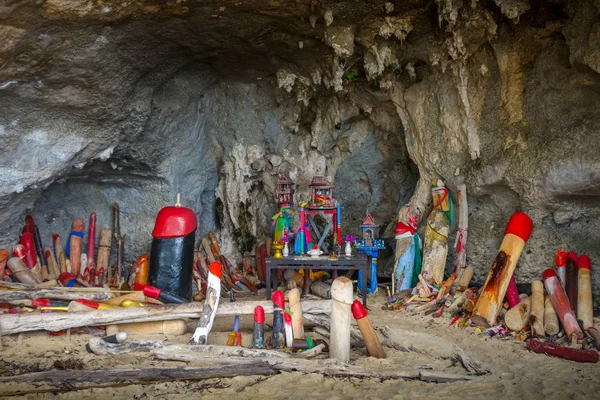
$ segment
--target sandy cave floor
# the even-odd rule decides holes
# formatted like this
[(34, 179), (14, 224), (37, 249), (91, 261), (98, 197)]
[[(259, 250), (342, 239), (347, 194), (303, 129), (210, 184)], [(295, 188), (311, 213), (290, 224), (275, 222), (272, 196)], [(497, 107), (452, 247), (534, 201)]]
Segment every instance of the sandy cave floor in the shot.
[[(66, 387), (56, 393), (31, 393), (17, 398), (60, 398), (69, 399), (124, 398), (183, 399), (199, 395), (204, 399), (214, 399), (232, 396), (242, 399), (340, 399), (369, 398), (392, 399), (463, 399), (467, 398), (560, 399), (600, 398), (600, 365), (571, 362), (528, 352), (523, 343), (511, 338), (499, 339), (476, 333), (473, 328), (460, 329), (448, 326), (450, 320), (408, 315), (405, 311), (393, 312), (380, 310), (385, 298), (381, 294), (369, 297), (370, 319), (377, 326), (400, 327), (441, 336), (455, 343), (490, 373), (472, 381), (439, 384), (405, 380), (383, 381), (372, 379), (348, 379), (326, 378), (318, 374), (284, 373), (270, 377), (254, 376), (192, 381), (173, 381), (149, 384), (130, 384), (119, 387), (91, 388), (71, 391)], [(156, 366), (176, 366), (189, 364), (156, 360), (148, 353), (129, 354), (118, 356), (97, 356), (86, 352), (85, 346), (91, 335), (73, 334), (70, 339), (64, 336), (52, 337), (42, 331), (23, 335), (23, 341), (20, 345), (16, 335), (2, 338), (3, 348), (0, 354), (0, 375), (50, 370), (54, 368), (76, 369), (130, 368)], [(456, 374), (467, 373), (461, 366), (452, 361), (442, 360), (414, 353), (386, 349), (389, 358), (381, 360), (365, 357), (362, 349), (353, 350), (352, 363), (365, 369), (384, 371), (407, 368), (428, 368)], [(211, 340), (214, 344), (224, 344), (232, 324), (231, 318), (216, 320)], [(48, 388), (46, 384), (0, 384), (0, 397), (17, 392)], [(243, 316), (240, 328), (244, 330), (244, 345), (250, 345), (252, 316)], [(191, 334), (169, 338), (173, 342), (186, 343)]]

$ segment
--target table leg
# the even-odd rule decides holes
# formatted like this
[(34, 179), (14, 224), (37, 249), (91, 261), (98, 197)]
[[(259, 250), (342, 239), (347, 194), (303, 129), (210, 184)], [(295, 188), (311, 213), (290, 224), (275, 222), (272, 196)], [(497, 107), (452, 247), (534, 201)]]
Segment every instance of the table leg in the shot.
[(362, 294), (363, 290), (363, 282), (362, 284), (363, 278), (363, 270), (364, 269), (360, 268), (358, 270), (358, 276), (357, 283), (358, 289)]
[(305, 267), (304, 272), (304, 280), (303, 295), (304, 297), (307, 293), (308, 295), (310, 276), (310, 269), (306, 269)]
[(338, 271), (337, 269), (333, 269), (332, 272), (332, 279), (336, 279), (338, 276)]
[(376, 256), (371, 258), (370, 273), (370, 284), (369, 293), (374, 293), (377, 289), (377, 269), (376, 271), (377, 265), (377, 260)]
[(271, 299), (271, 269), (270, 265), (267, 265), (266, 268), (266, 299), (269, 300)]
[(364, 290), (362, 290), (363, 298), (363, 306), (367, 307), (367, 292), (368, 294), (367, 285), (367, 276), (368, 268), (369, 264), (367, 259), (367, 264), (363, 267), (364, 269), (362, 275), (362, 288), (364, 288)]
[(278, 274), (279, 270), (277, 269), (273, 275), (272, 273), (273, 279), (273, 288), (275, 291), (278, 290)]

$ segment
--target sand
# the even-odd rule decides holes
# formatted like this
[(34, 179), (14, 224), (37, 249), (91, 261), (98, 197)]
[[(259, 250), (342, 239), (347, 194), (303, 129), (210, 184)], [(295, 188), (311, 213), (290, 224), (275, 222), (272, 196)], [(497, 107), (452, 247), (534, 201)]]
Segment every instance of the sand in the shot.
[[(600, 365), (571, 362), (529, 352), (521, 341), (511, 338), (490, 338), (470, 328), (461, 329), (448, 326), (450, 320), (408, 315), (405, 311), (394, 312), (381, 310), (384, 300), (383, 295), (369, 296), (370, 317), (375, 326), (386, 326), (437, 335), (458, 345), (490, 373), (468, 382), (436, 383), (403, 380), (347, 379), (328, 378), (318, 374), (283, 373), (270, 377), (258, 376), (238, 377), (197, 381), (172, 381), (149, 384), (133, 384), (120, 387), (93, 388), (74, 390), (66, 385), (54, 393), (30, 393), (15, 398), (42, 399), (96, 399), (101, 398), (124, 399), (188, 399), (192, 396), (205, 399), (215, 399), (233, 396), (240, 399), (353, 399), (366, 398), (389, 399), (509, 399), (537, 399), (600, 398)], [(117, 356), (97, 356), (86, 352), (85, 345), (91, 336), (87, 334), (72, 334), (70, 338), (49, 336), (44, 332), (24, 334), (20, 345), (17, 335), (2, 338), (3, 348), (0, 353), (0, 374), (4, 376), (59, 368), (68, 369), (92, 369), (188, 365), (184, 363), (155, 360), (151, 354), (140, 353)], [(409, 368), (427, 368), (457, 374), (467, 373), (461, 365), (451, 360), (443, 360), (420, 354), (387, 349), (388, 358), (380, 360), (364, 356), (364, 350), (354, 349), (351, 364), (374, 371), (386, 371)], [(48, 388), (48, 384), (10, 384), (0, 384), (0, 398), (18, 392)], [(217, 320), (214, 328), (221, 333), (211, 334), (210, 343), (224, 344), (232, 323), (232, 318)], [(244, 344), (249, 344), (251, 337), (251, 316), (242, 318), (242, 328), (245, 332)], [(192, 333), (183, 336), (166, 338), (173, 342), (186, 343)]]

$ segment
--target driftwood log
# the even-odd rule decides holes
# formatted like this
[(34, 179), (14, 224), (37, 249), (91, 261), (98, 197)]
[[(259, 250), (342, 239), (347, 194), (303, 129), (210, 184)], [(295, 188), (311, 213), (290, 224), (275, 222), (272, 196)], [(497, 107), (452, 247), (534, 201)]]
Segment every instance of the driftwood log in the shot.
[(289, 353), (273, 350), (246, 348), (229, 346), (207, 345), (187, 345), (173, 344), (166, 341), (154, 341), (150, 340), (130, 341), (122, 343), (108, 343), (104, 338), (92, 338), (88, 343), (87, 348), (96, 355), (119, 355), (137, 352), (146, 352), (170, 354), (177, 353), (191, 354), (195, 357), (201, 356), (209, 359), (213, 357), (225, 356), (228, 358), (217, 358), (226, 363), (229, 357), (290, 358), (290, 357), (303, 359), (310, 358), (322, 353), (326, 346), (321, 344), (309, 350), (299, 353)]
[[(309, 360), (297, 360), (290, 362), (279, 359), (275, 361), (269, 360), (236, 359), (232, 358), (228, 360), (220, 359), (228, 364), (224, 365), (133, 368), (119, 369), (85, 370), (57, 370), (38, 372), (6, 377), (0, 377), (0, 383), (35, 383), (36, 389), (31, 391), (25, 390), (6, 392), (0, 392), (0, 396), (19, 395), (27, 393), (59, 392), (94, 388), (116, 386), (124, 384), (147, 383), (166, 381), (187, 380), (196, 380), (216, 378), (227, 378), (237, 376), (270, 376), (282, 372), (318, 373), (332, 377), (346, 377), (369, 378), (385, 380), (396, 379), (404, 379), (419, 380), (427, 382), (449, 382), (474, 380), (474, 376), (453, 374), (427, 370), (410, 369), (402, 370), (392, 370), (382, 373), (375, 373), (343, 364)], [(49, 388), (39, 388), (46, 382), (50, 384)], [(173, 359), (178, 359), (174, 354)]]
[(115, 294), (108, 292), (68, 291), (64, 291), (57, 289), (29, 289), (27, 290), (0, 290), (0, 302), (7, 302), (25, 299), (29, 299), (31, 300), (37, 298), (61, 300), (69, 300), (86, 299), (96, 301), (104, 301), (112, 298)]
[(120, 344), (116, 344), (108, 343), (101, 338), (91, 338), (88, 344), (89, 349), (96, 355), (119, 355), (137, 352), (153, 352), (167, 349), (172, 352), (179, 352), (189, 354), (197, 354), (201, 353), (207, 357), (223, 356), (232, 357), (253, 357), (288, 358), (292, 355), (281, 351), (261, 349), (255, 349), (233, 346), (205, 345), (187, 345), (173, 344), (167, 341), (142, 340), (138, 341), (127, 341)]
[[(331, 377), (343, 377), (372, 378), (384, 380), (397, 379), (414, 379), (432, 382), (447, 382), (476, 379), (469, 375), (451, 374), (430, 370), (426, 371), (417, 369), (393, 369), (383, 372), (374, 372), (329, 359), (325, 360), (308, 360), (293, 358), (280, 359), (263, 358), (259, 361), (268, 363), (271, 367), (277, 371), (308, 373), (316, 373)], [(170, 348), (158, 350), (153, 354), (159, 359), (189, 362), (201, 362), (218, 364), (222, 363), (251, 366), (259, 360), (237, 357), (226, 358), (212, 358), (197, 354), (191, 354), (187, 352), (174, 351)]]
[(140, 382), (186, 380), (192, 380), (240, 376), (263, 375), (271, 375), (279, 373), (266, 362), (252, 360), (252, 369), (245, 365), (228, 365), (193, 367), (160, 367), (90, 370), (55, 370), (5, 377), (0, 377), (0, 383), (9, 382), (36, 382), (47, 381), (51, 383), (63, 385), (84, 382), (102, 383), (107, 382)]
[(188, 345), (170, 344), (165, 341), (149, 341), (125, 342), (121, 344), (110, 344), (99, 338), (92, 338), (89, 343), (89, 347), (98, 355), (118, 355), (133, 352), (152, 352), (158, 359), (200, 363), (221, 364), (232, 365), (230, 364), (251, 366), (255, 363), (261, 363), (265, 362), (278, 371), (310, 373), (320, 373), (327, 376), (390, 379), (415, 379), (443, 381), (468, 380), (473, 379), (473, 376), (449, 374), (432, 371), (422, 371), (415, 369), (411, 369), (381, 373), (375, 373), (332, 360), (306, 360), (299, 356), (273, 350), (251, 349), (235, 347), (208, 345)]
[[(452, 342), (441, 337), (422, 332), (418, 332), (396, 327), (392, 330), (388, 326), (384, 327), (376, 328), (382, 338), (382, 346), (405, 352), (414, 352), (436, 358), (454, 360), (458, 362), (470, 373), (481, 374), (487, 373), (487, 371), (481, 368), (478, 363), (466, 354), (464, 350)], [(326, 315), (305, 313), (304, 317), (318, 326), (322, 327), (329, 332), (329, 317)], [(350, 330), (351, 332), (351, 346), (363, 348), (365, 345), (360, 332), (358, 328), (352, 325)], [(318, 329), (319, 334), (326, 336), (326, 332), (322, 329)]]
[[(201, 314), (204, 304), (196, 302), (184, 304), (149, 307), (124, 308), (112, 310), (97, 310), (93, 312), (81, 313), (61, 313), (39, 314), (6, 315), (0, 318), (0, 334), (4, 335), (39, 330), (56, 331), (83, 326), (170, 320), (185, 318), (199, 318)], [(230, 315), (253, 314), (255, 306), (259, 305), (263, 307), (266, 313), (273, 313), (273, 304), (269, 300), (259, 302), (247, 302), (225, 303), (220, 305), (216, 315)], [(309, 300), (301, 302), (303, 313), (329, 313), (331, 309), (331, 302), (326, 300)]]
[(464, 350), (452, 342), (441, 337), (422, 332), (412, 331), (400, 328), (394, 328), (393, 331), (388, 326), (379, 329), (380, 334), (384, 337), (382, 344), (387, 347), (402, 351), (410, 351), (436, 358), (452, 360), (459, 362), (468, 372), (478, 374), (488, 373), (478, 365), (479, 364), (466, 354)]

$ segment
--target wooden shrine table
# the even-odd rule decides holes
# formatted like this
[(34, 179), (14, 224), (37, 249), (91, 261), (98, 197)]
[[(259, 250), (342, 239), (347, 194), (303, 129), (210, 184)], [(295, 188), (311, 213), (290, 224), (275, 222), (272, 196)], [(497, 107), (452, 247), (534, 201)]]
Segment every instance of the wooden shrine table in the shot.
[[(366, 288), (366, 282), (369, 265), (368, 257), (362, 254), (350, 256), (341, 256), (334, 260), (331, 259), (327, 256), (311, 257), (313, 256), (293, 256), (277, 258), (266, 258), (266, 296), (267, 300), (271, 300), (271, 278), (272, 270), (283, 269), (304, 269), (304, 293), (308, 293), (309, 273), (310, 269), (321, 270), (331, 270), (335, 275), (339, 269), (356, 269), (362, 271), (362, 288)], [(363, 298), (363, 304), (366, 308), (367, 302), (367, 290), (363, 290), (362, 294)], [(275, 289), (278, 285), (277, 278), (277, 272), (273, 276), (275, 283)]]

